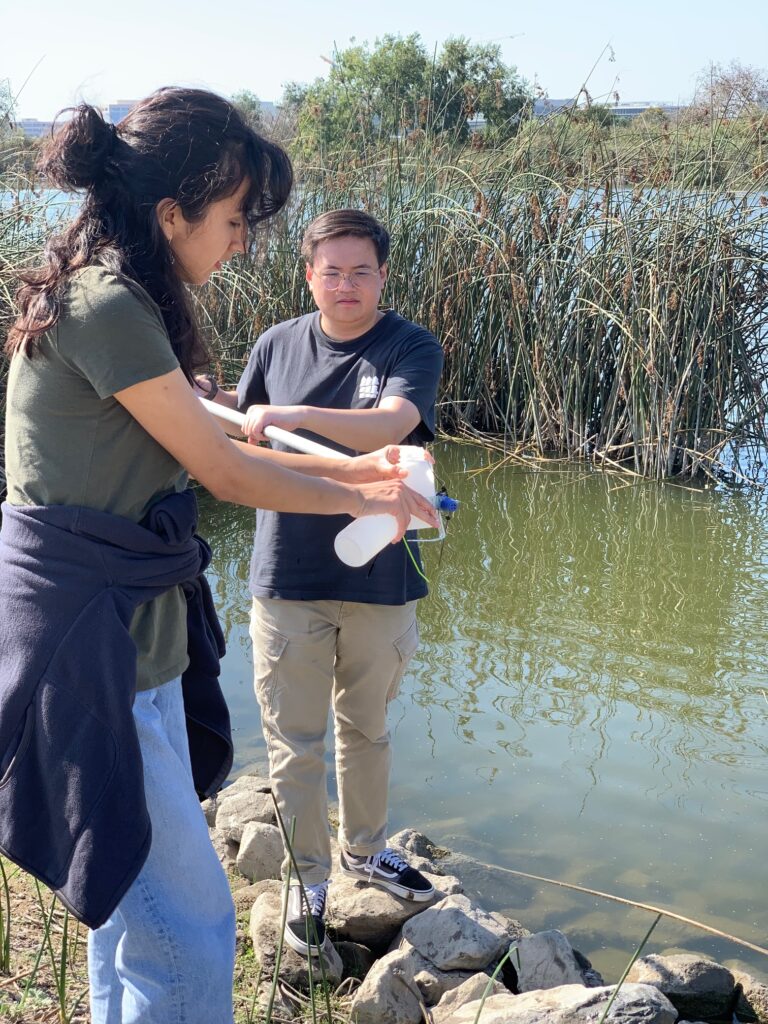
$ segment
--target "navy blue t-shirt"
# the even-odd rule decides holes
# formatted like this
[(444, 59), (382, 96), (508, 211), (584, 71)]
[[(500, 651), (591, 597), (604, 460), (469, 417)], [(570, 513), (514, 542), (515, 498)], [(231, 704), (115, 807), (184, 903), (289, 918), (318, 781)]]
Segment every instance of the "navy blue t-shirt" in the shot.
[[(339, 409), (375, 409), (384, 397), (399, 396), (413, 403), (421, 414), (421, 422), (403, 443), (423, 445), (434, 438), (434, 404), (443, 358), (441, 347), (432, 334), (389, 310), (367, 333), (351, 341), (335, 341), (322, 332), (318, 311), (274, 326), (257, 340), (237, 389), (239, 407), (243, 412), (252, 404), (303, 405)], [(388, 546), (366, 565), (355, 569), (342, 564), (332, 546), (337, 533), (351, 521), (350, 517), (275, 512), (258, 509), (256, 515), (256, 529), (250, 573), (250, 590), (255, 596), (300, 600), (337, 600), (398, 605), (426, 595), (426, 585), (413, 566), (403, 543)], [(408, 544), (418, 562), (418, 551), (414, 531)], [(327, 440), (305, 431), (296, 432), (328, 445)], [(283, 451), (288, 448), (273, 442), (273, 447)]]

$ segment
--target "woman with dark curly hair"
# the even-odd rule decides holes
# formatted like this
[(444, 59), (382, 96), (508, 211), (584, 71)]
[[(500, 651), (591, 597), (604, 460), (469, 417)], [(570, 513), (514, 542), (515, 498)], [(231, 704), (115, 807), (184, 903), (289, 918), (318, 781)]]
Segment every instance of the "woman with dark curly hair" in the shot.
[(220, 499), (276, 510), (359, 516), (383, 511), (397, 516), (401, 536), (412, 514), (434, 521), (433, 509), (402, 484), (396, 447), (356, 458), (333, 460), (275, 452), (229, 439), (195, 396), (194, 376), (207, 357), (187, 293), (247, 245), (249, 231), (284, 207), (293, 181), (290, 161), (281, 149), (253, 131), (229, 102), (203, 90), (162, 89), (139, 103), (116, 128), (84, 104), (49, 141), (40, 168), (55, 187), (85, 193), (77, 218), (48, 243), (41, 266), (24, 273), (18, 295), (20, 314), (8, 337), (9, 371), (6, 437), (7, 498), (0, 537), (0, 850), (56, 890), (67, 906), (87, 924), (93, 1024), (226, 1024), (231, 1021), (235, 923), (227, 881), (210, 841), (197, 796), (218, 790), (232, 764), (230, 726), (217, 679), (222, 640), (203, 575), (211, 553), (195, 532), (196, 504), (187, 482), (191, 474)]

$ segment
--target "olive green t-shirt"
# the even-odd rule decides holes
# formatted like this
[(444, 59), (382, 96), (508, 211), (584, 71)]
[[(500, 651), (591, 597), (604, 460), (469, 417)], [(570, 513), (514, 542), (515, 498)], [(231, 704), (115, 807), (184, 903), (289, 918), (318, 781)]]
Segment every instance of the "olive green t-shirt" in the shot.
[[(6, 459), (8, 502), (18, 505), (81, 505), (140, 521), (155, 500), (187, 486), (187, 475), (180, 464), (144, 430), (113, 396), (131, 385), (166, 374), (178, 367), (159, 309), (140, 285), (93, 265), (80, 271), (69, 284), (57, 325), (42, 338), (39, 350), (32, 356), (14, 355), (9, 372), (6, 420)], [(187, 667), (186, 603), (180, 586), (137, 608), (130, 629), (138, 651), (137, 689), (150, 689), (176, 677)]]

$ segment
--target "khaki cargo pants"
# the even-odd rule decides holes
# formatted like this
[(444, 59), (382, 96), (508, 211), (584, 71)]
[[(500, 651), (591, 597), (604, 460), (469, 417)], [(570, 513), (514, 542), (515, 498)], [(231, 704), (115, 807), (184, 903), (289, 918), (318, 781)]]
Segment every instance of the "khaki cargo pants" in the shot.
[(370, 855), (386, 848), (387, 802), (391, 754), (386, 718), (389, 701), (397, 694), (405, 669), (419, 642), (415, 601), (399, 606), (333, 601), (302, 601), (254, 598), (251, 619), (255, 685), (268, 750), (272, 785), (288, 832), (295, 817), (294, 853), (304, 883), (318, 883), (330, 876), (331, 859), (324, 752), (329, 709), (334, 711), (335, 753), (340, 812), (339, 841), (343, 848), (356, 855)]

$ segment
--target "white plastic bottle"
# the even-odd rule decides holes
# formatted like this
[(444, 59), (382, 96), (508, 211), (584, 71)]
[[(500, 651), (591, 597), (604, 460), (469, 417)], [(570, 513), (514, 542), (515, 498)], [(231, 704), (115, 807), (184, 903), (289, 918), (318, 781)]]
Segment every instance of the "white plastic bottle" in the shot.
[[(357, 518), (337, 534), (334, 545), (336, 553), (342, 562), (352, 567), (359, 567), (365, 564), (394, 539), (397, 533), (397, 520), (388, 513)], [(404, 479), (405, 484), (431, 501), (435, 499), (435, 484), (432, 463), (428, 460), (424, 449), (416, 446), (400, 446), (400, 465), (409, 472)], [(413, 516), (408, 529), (432, 528), (431, 524)]]

